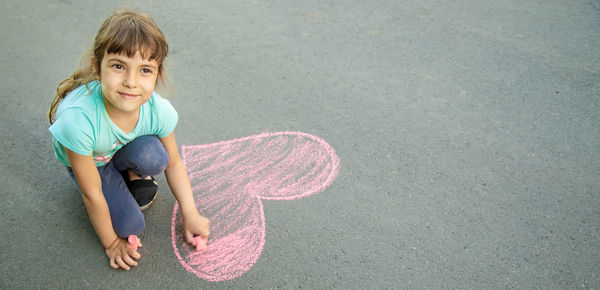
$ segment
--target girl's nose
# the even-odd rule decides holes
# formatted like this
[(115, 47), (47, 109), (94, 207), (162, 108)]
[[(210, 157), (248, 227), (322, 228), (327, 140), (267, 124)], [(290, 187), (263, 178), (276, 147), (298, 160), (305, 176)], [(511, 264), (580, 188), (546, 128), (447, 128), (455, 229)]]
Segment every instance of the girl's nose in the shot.
[(129, 71), (131, 72), (126, 73), (123, 80), (123, 86), (130, 88), (132, 88), (136, 86), (137, 82), (137, 77), (135, 73), (136, 72)]

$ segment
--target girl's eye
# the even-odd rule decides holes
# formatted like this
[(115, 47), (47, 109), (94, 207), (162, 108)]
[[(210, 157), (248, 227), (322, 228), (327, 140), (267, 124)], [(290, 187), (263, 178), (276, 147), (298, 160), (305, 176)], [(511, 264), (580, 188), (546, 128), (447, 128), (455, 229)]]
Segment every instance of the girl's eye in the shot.
[(113, 64), (112, 67), (119, 70), (123, 69), (123, 66), (119, 64)]
[(152, 73), (152, 70), (145, 68), (141, 70), (143, 71), (141, 72), (148, 74)]

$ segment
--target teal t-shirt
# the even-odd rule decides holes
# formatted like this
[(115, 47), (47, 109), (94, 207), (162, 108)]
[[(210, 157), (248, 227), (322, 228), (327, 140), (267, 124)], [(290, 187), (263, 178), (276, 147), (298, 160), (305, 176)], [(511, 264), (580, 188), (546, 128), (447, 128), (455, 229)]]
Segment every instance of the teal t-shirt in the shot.
[(178, 117), (177, 113), (169, 101), (161, 97), (158, 93), (154, 92), (149, 100), (140, 107), (138, 123), (131, 133), (125, 134), (117, 125), (113, 123), (106, 111), (101, 93), (101, 86), (99, 81), (92, 81), (73, 90), (62, 100), (57, 109), (56, 120), (49, 129), (53, 136), (53, 144), (56, 157), (66, 166), (71, 166), (65, 151), (65, 147), (74, 152), (83, 155), (92, 155), (97, 167), (107, 164), (116, 152), (122, 147), (137, 137), (145, 135), (156, 135), (160, 137), (165, 137), (171, 134), (177, 123)]

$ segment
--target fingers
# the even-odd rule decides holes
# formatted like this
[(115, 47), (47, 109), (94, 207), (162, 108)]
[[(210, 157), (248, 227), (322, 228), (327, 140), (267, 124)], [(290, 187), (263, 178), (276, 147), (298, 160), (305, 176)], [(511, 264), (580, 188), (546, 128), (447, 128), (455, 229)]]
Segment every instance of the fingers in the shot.
[(137, 266), (138, 263), (128, 255), (123, 255), (125, 256), (117, 256), (113, 258), (110, 259), (110, 266), (114, 269), (122, 268), (123, 269), (127, 271), (131, 269), (131, 267)]
[[(122, 257), (123, 261), (127, 264), (125, 265), (132, 266), (137, 266), (137, 262), (133, 260), (130, 256), (126, 255), (128, 256), (124, 256)], [(128, 270), (127, 268), (126, 270)]]
[(187, 230), (185, 230), (185, 234), (187, 242), (190, 244), (195, 246), (196, 244), (193, 233), (191, 231)]
[(113, 257), (111, 258), (110, 259), (110, 267), (112, 267), (114, 269), (118, 269), (119, 267), (120, 266), (116, 263), (116, 259), (117, 258)]
[(207, 237), (210, 235), (210, 232), (208, 228), (207, 229), (201, 230), (200, 233), (201, 236), (206, 238)]
[(141, 258), (141, 254), (139, 252), (135, 251), (133, 253), (129, 254), (130, 255), (126, 257), (131, 257), (136, 260), (139, 260)]
[(204, 225), (201, 230), (200, 235), (206, 238), (207, 237), (210, 235), (210, 221), (204, 217), (202, 217), (204, 220)]
[(186, 239), (187, 243), (196, 246), (195, 236), (199, 235), (206, 240), (210, 234), (210, 221), (206, 218), (197, 214), (188, 217), (184, 222), (184, 232)]
[(115, 259), (117, 264), (123, 269), (127, 271), (130, 270), (129, 264), (128, 266), (125, 262), (124, 262), (122, 257), (121, 256), (117, 256)]
[[(109, 263), (111, 268), (116, 269), (122, 268), (127, 271), (138, 264), (136, 260), (139, 260), (141, 257), (140, 253), (133, 249), (125, 242), (119, 244), (113, 249), (106, 252), (109, 257)], [(138, 247), (142, 247), (141, 243), (138, 239)]]
[(210, 234), (210, 224), (207, 222), (206, 222), (199, 228), (197, 234), (198, 234), (204, 238), (207, 238)]

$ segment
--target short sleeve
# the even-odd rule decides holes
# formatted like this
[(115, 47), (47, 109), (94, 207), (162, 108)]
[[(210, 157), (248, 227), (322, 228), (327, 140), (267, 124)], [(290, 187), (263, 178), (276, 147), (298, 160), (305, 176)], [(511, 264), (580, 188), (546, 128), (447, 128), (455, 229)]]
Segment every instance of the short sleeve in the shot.
[(78, 154), (87, 156), (92, 155), (94, 146), (94, 132), (92, 123), (87, 116), (82, 110), (75, 108), (69, 108), (62, 112), (57, 118), (55, 122), (50, 126), (49, 130), (57, 141), (66, 148)]
[(156, 101), (157, 105), (159, 122), (158, 121), (159, 126), (157, 131), (157, 135), (162, 138), (169, 136), (174, 130), (177, 124), (178, 120), (178, 114), (172, 105), (168, 100), (161, 97), (157, 95)]

